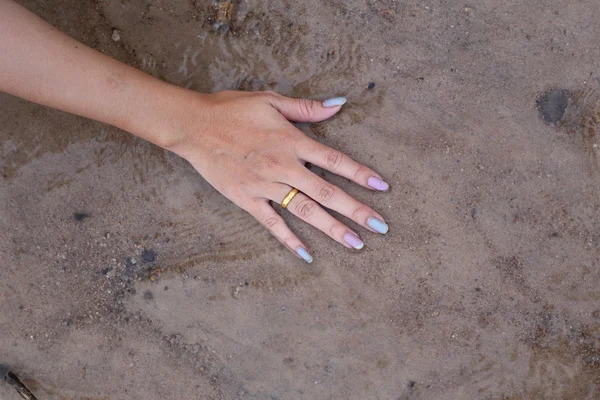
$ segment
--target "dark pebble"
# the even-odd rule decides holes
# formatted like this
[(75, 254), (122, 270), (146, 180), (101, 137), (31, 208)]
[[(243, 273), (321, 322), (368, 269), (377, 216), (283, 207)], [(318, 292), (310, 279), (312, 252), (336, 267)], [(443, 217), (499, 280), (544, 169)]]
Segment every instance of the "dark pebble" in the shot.
[(77, 212), (73, 214), (73, 218), (77, 221), (82, 221), (85, 219), (90, 217), (90, 214), (86, 213), (81, 213)]
[(370, 82), (368, 85), (368, 89), (372, 89), (375, 88), (375, 84), (374, 82)]
[(554, 124), (562, 118), (567, 107), (570, 94), (567, 90), (557, 89), (546, 93), (535, 101), (543, 120), (548, 123)]
[(408, 381), (408, 386), (409, 388), (413, 388), (415, 386), (416, 382), (411, 380)]
[(102, 271), (102, 275), (105, 275), (109, 273), (112, 269), (112, 267), (106, 267), (108, 268), (104, 268)]
[(149, 291), (145, 291), (143, 296), (145, 301), (150, 301), (154, 300), (154, 296), (152, 292), (148, 290)]
[(148, 250), (144, 249), (142, 252), (141, 256), (144, 262), (154, 262), (156, 258), (156, 253), (152, 250)]

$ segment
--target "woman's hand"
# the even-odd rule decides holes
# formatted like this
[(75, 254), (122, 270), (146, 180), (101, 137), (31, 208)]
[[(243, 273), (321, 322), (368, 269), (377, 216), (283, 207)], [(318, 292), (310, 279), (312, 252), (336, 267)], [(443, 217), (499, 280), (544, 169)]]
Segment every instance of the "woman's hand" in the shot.
[(346, 247), (360, 249), (364, 245), (357, 234), (323, 210), (321, 206), (334, 210), (372, 231), (386, 234), (388, 228), (381, 215), (309, 171), (303, 164), (308, 162), (350, 179), (367, 188), (384, 191), (389, 187), (377, 173), (342, 154), (307, 137), (287, 121), (312, 122), (325, 120), (338, 112), (346, 99), (336, 98), (320, 102), (287, 98), (270, 92), (225, 92), (203, 95), (168, 84), (87, 47), (58, 31), (21, 6), (11, 1), (0, 1), (0, 54), (7, 55), (0, 58), (0, 90), (45, 105), (114, 125), (178, 154), (190, 162), (203, 177), (228, 198), (252, 215), (289, 249), (308, 262), (312, 259), (302, 242), (294, 235), (268, 202), (281, 203), (293, 187), (301, 191), (289, 204), (288, 210), (303, 220), (319, 229)]
[(196, 94), (198, 103), (190, 102), (198, 118), (186, 118), (186, 123), (178, 128), (180, 135), (165, 147), (186, 159), (214, 187), (237, 205), (251, 214), (291, 251), (310, 263), (312, 259), (305, 246), (288, 227), (282, 218), (270, 205), (270, 201), (280, 204), (293, 187), (300, 191), (289, 204), (287, 209), (299, 218), (315, 227), (348, 248), (361, 249), (364, 245), (358, 234), (326, 212), (322, 207), (334, 210), (370, 230), (384, 234), (389, 230), (381, 215), (305, 168), (305, 163), (310, 163), (344, 177), (372, 190), (385, 191), (389, 188), (378, 173), (356, 162), (347, 156), (308, 137), (289, 122), (318, 122), (329, 118), (339, 111), (346, 98), (335, 98), (320, 102), (309, 100), (287, 98), (271, 92), (243, 92), (227, 91), (209, 95)]

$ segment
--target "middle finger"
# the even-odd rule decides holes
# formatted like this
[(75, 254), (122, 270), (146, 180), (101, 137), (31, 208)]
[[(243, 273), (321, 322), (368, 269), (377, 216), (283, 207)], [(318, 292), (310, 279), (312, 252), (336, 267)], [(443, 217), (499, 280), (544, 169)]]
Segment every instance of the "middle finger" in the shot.
[[(288, 204), (287, 209), (294, 215), (318, 229), (346, 247), (359, 250), (363, 248), (364, 244), (357, 234), (341, 222), (328, 213), (312, 199), (299, 191)], [(272, 189), (269, 196), (272, 201), (280, 203), (284, 197), (293, 189), (285, 184), (277, 184)]]
[(385, 234), (388, 230), (388, 226), (382, 216), (370, 207), (358, 201), (339, 188), (333, 185), (304, 168), (298, 168), (290, 175), (290, 182), (285, 182), (290, 185), (297, 188), (302, 192), (325, 207), (335, 211), (351, 219), (357, 223), (374, 232)]

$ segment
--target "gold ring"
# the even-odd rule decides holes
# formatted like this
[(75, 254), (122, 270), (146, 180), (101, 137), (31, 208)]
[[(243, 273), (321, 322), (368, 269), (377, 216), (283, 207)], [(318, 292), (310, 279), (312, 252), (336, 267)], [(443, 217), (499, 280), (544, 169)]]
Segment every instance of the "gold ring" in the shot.
[(291, 188), (293, 189), (286, 195), (281, 204), (282, 208), (285, 209), (287, 208), (289, 204), (292, 200), (299, 192), (299, 190), (295, 188)]

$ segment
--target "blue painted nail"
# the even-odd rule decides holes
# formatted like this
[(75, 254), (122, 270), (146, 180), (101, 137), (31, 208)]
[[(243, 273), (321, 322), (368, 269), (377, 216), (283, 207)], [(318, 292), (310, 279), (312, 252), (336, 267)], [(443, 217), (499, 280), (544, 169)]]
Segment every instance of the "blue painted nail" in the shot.
[(326, 100), (323, 102), (323, 106), (327, 108), (341, 106), (345, 104), (347, 100), (346, 97), (334, 97), (336, 98), (331, 98)]
[(302, 248), (298, 248), (296, 251), (297, 254), (308, 263), (312, 263), (313, 259), (313, 257), (308, 253), (306, 249)]
[(369, 217), (367, 223), (369, 227), (370, 227), (377, 232), (383, 234), (387, 233), (389, 228), (387, 224), (384, 222), (376, 218), (372, 217)]

